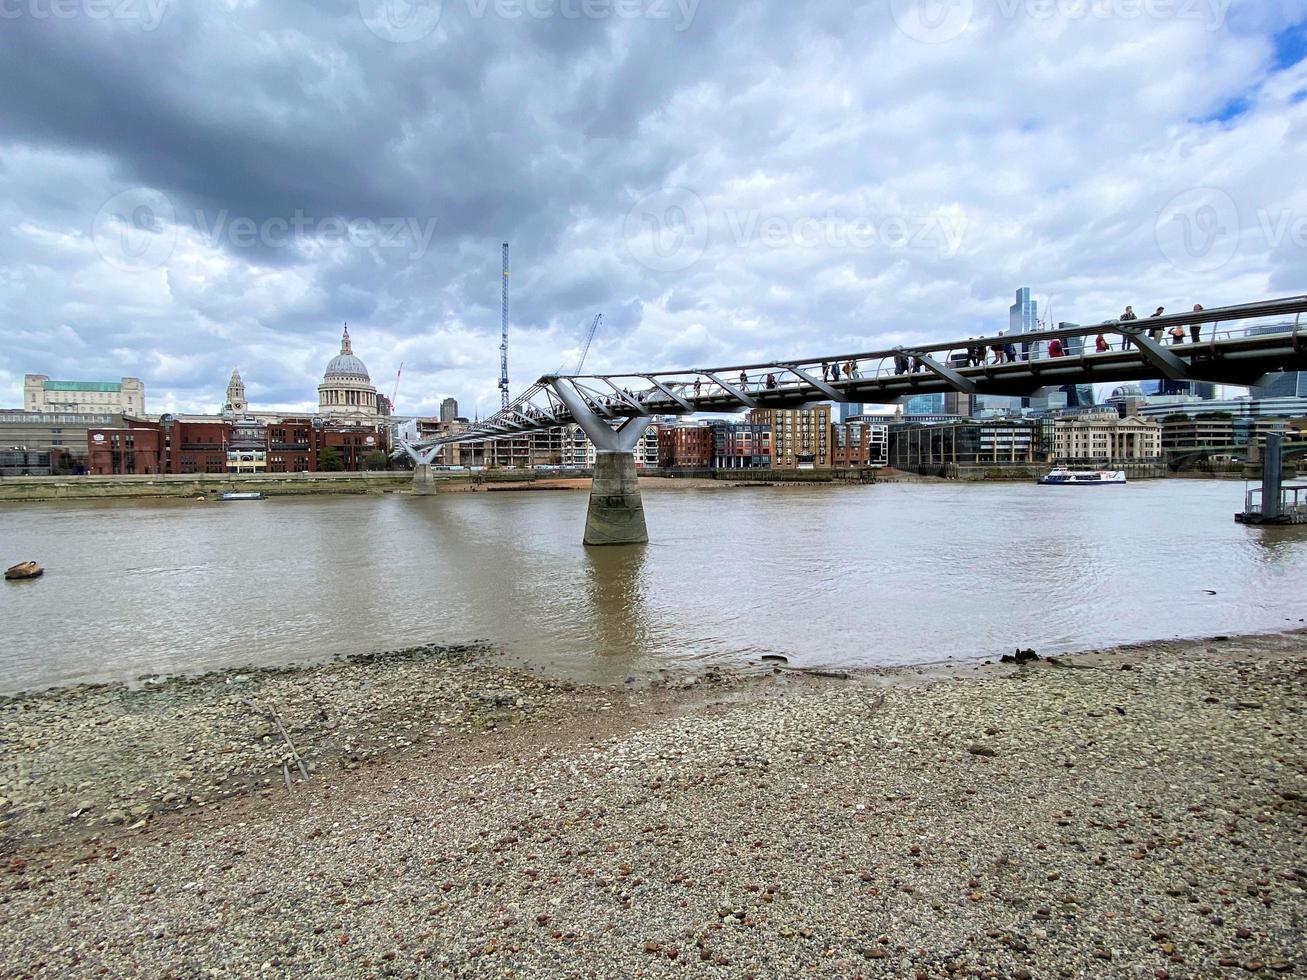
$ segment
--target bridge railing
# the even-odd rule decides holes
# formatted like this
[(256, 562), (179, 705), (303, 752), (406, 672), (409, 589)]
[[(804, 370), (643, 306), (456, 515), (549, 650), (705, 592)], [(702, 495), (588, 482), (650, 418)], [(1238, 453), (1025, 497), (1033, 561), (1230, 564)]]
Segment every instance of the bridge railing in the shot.
[(1307, 353), (1307, 295), (1283, 299), (1127, 321), (1117, 319), (1019, 334), (1002, 333), (958, 341), (721, 367), (579, 376), (545, 376), (504, 410), (463, 433), (423, 441), (409, 450), (462, 441), (486, 441), (521, 437), (529, 432), (575, 421), (551, 387), (562, 383), (575, 391), (588, 411), (616, 423), (634, 416), (732, 411), (774, 404), (794, 404), (802, 400), (860, 401), (875, 392), (890, 399), (919, 390), (919, 376), (948, 383), (944, 389), (982, 393), (980, 385), (999, 383), (1027, 384), (1047, 373), (1047, 385), (1064, 384), (1064, 376), (1090, 372), (1095, 365), (1128, 369), (1141, 365), (1156, 372), (1159, 360), (1183, 367), (1178, 357), (1194, 361), (1239, 358), (1244, 340), (1289, 335), (1294, 354)]

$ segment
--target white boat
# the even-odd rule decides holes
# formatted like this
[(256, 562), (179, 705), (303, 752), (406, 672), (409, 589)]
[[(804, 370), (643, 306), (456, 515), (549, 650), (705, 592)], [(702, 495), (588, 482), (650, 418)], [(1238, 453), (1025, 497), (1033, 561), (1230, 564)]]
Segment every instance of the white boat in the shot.
[(1065, 468), (1055, 468), (1038, 481), (1041, 485), (1096, 485), (1123, 484), (1127, 483), (1125, 471), (1117, 470), (1076, 470)]
[(223, 501), (235, 501), (258, 500), (264, 499), (264, 493), (255, 491), (247, 492), (226, 491), (220, 494), (219, 499)]

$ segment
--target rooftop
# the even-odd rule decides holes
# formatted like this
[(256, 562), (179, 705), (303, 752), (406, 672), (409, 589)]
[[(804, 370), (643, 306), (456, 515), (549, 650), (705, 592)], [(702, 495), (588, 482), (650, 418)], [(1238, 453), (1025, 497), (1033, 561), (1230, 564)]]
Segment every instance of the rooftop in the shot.
[(47, 391), (92, 392), (120, 392), (122, 388), (121, 382), (92, 382), (45, 380), (42, 384), (43, 389)]

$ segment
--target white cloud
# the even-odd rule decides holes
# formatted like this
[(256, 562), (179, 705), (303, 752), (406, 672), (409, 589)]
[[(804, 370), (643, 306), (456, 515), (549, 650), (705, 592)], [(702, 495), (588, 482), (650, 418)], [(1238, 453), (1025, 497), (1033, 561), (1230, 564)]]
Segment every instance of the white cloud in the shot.
[[(213, 410), (237, 364), (256, 404), (308, 408), (346, 320), (378, 389), (389, 394), (402, 361), (401, 412), (433, 412), (452, 393), (469, 413), (498, 406), (499, 241), (513, 241), (511, 370), (515, 389), (574, 361), (593, 312), (609, 313), (587, 362), (593, 370), (685, 366), (966, 336), (1005, 323), (1013, 289), (1028, 284), (1058, 319), (1093, 321), (1135, 306), (1228, 303), (1301, 290), (1307, 263), (1296, 230), (1307, 232), (1307, 62), (1276, 70), (1274, 35), (1303, 16), (1292, 4), (1201, 8), (1216, 17), (1126, 16), (1110, 2), (1092, 16), (1046, 15), (1036, 2), (978, 0), (962, 32), (948, 43), (920, 43), (897, 29), (888, 4), (757, 2), (700, 10), (687, 32), (648, 22), (504, 22), (443, 17), (439, 31), (414, 45), (384, 45), (353, 17), (307, 20), (257, 4), (188, 13), (144, 36), (104, 31), (97, 24), (16, 24), (0, 41), (0, 382), (15, 405), (24, 371), (71, 377), (143, 376), (154, 410)], [(316, 219), (404, 219), (434, 230), (424, 252), (310, 243), (239, 246), (204, 231), (219, 212), (262, 226), (302, 211)], [(126, 273), (97, 254), (91, 225), (105, 201), (136, 186), (164, 195), (177, 214), (176, 241), (162, 265)], [(1158, 242), (1168, 202), (1201, 187), (1227, 195), (1236, 209), (1229, 259), (1209, 269)], [(672, 213), (664, 205), (683, 189), (703, 206)], [(652, 229), (633, 204), (660, 199)], [(101, 91), (98, 114), (68, 93)], [(624, 239), (632, 227), (663, 236), (643, 244)]]

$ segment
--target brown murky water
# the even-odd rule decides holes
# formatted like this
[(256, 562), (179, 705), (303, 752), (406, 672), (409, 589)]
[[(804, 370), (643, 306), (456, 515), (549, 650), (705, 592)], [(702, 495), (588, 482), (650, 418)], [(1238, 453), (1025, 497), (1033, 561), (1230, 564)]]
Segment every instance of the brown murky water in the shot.
[(1098, 488), (1048, 488), (1015, 484), (668, 490), (644, 495), (653, 542), (646, 547), (589, 551), (580, 544), (587, 495), (577, 492), (294, 498), (224, 504), (189, 501), (0, 505), (0, 563), (35, 558), (49, 569), (44, 579), (0, 587), (0, 691), (230, 666), (279, 664), (427, 642), (491, 641), (510, 659), (580, 678), (614, 680), (656, 669), (746, 663), (773, 651), (804, 665), (886, 665), (993, 656), (1021, 644), (1054, 653), (1142, 639), (1284, 629), (1307, 617), (1307, 528), (1260, 530), (1234, 524), (1244, 488), (1240, 483), (1168, 480)]

